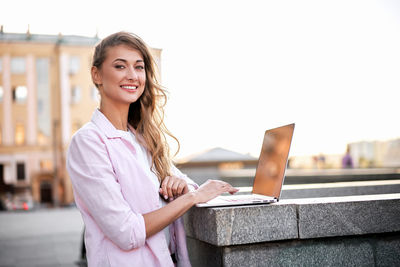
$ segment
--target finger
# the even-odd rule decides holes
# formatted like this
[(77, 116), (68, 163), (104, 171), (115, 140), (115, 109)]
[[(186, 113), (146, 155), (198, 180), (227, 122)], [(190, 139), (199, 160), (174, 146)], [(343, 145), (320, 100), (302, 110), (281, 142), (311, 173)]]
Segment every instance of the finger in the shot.
[(183, 185), (181, 191), (180, 189), (180, 194), (183, 195), (187, 193), (188, 191), (189, 193), (189, 187), (187, 183), (185, 182), (183, 182), (182, 185)]
[(185, 191), (185, 187), (187, 191), (188, 190), (187, 187), (187, 185), (185, 181), (182, 181), (179, 185), (177, 190), (177, 194), (180, 195), (187, 193)]
[(237, 192), (238, 191), (240, 190), (236, 188), (235, 188), (228, 183), (224, 183), (223, 187), (223, 191), (226, 192), (230, 192), (228, 193), (233, 194)]
[(234, 194), (240, 190), (237, 188), (232, 187), (228, 192), (231, 194)]
[(179, 185), (180, 187), (180, 182), (179, 180), (175, 180), (171, 188), (172, 190), (173, 196), (175, 197), (179, 195), (178, 191)]
[(167, 187), (170, 177), (171, 176), (166, 176), (168, 177), (165, 177), (162, 183), (162, 192), (164, 199), (168, 199), (168, 192)]
[(189, 191), (189, 186), (186, 182), (185, 185), (185, 186), (182, 192), (182, 194), (185, 194), (189, 192), (190, 190)]
[(174, 182), (172, 177), (170, 177), (170, 179), (168, 181), (166, 188), (167, 192), (166, 190), (167, 196), (168, 198), (172, 198), (173, 196), (172, 187)]

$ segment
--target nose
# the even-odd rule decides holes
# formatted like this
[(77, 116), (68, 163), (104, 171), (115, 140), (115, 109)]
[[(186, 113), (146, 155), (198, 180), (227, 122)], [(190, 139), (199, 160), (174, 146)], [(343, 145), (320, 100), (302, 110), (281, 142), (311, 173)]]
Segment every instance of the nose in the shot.
[(127, 79), (130, 80), (134, 81), (138, 79), (138, 75), (133, 67), (129, 67), (131, 68), (127, 68)]

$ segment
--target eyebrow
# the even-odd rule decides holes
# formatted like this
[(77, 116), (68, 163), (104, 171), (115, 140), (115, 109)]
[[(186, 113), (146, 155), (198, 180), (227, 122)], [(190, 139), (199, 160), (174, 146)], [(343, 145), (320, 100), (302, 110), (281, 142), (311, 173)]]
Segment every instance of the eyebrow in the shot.
[[(129, 62), (125, 59), (121, 58), (118, 58), (114, 60), (113, 63), (117, 61), (121, 61), (125, 63)], [(145, 61), (140, 59), (135, 62), (137, 63), (145, 63), (143, 62)]]

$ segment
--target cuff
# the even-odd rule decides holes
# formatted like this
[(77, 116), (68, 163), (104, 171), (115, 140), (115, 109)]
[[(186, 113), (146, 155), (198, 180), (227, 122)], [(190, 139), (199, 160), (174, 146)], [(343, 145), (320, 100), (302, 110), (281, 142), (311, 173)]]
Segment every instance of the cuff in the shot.
[(132, 229), (132, 234), (131, 238), (133, 246), (133, 247), (138, 248), (136, 247), (141, 247), (145, 245), (146, 237), (146, 232), (145, 223), (143, 215), (139, 214), (137, 214), (138, 224), (139, 224), (137, 228), (136, 227)]

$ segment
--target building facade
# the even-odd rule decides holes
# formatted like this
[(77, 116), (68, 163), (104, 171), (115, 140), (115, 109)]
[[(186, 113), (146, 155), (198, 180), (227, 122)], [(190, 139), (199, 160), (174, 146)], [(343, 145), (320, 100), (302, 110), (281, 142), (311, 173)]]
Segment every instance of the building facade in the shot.
[(400, 138), (396, 138), (398, 139), (394, 139), (383, 141), (364, 141), (356, 142), (349, 144), (351, 150), (351, 154), (355, 162), (355, 165), (361, 168), (368, 168), (372, 167), (376, 168), (385, 167), (400, 167)]
[(234, 177), (239, 173), (245, 171), (246, 175), (248, 170), (256, 170), (258, 159), (248, 155), (239, 153), (222, 148), (217, 147), (203, 152), (196, 155), (190, 156), (177, 162), (176, 165), (180, 170), (191, 178), (199, 185), (210, 179), (226, 180), (235, 186), (243, 186), (243, 185), (231, 180), (227, 180), (228, 178), (232, 178), (232, 173), (235, 173)]
[[(73, 203), (72, 187), (65, 169), (65, 157), (70, 139), (74, 132), (89, 121), (94, 110), (98, 107), (99, 99), (98, 91), (91, 80), (90, 71), (93, 49), (99, 39), (95, 37), (52, 35), (42, 35), (26, 33), (6, 33), (1, 30), (0, 35), (0, 197), (6, 202), (19, 197), (30, 203), (48, 203), (54, 205), (67, 205)], [(156, 62), (160, 62), (161, 49), (152, 49)]]

